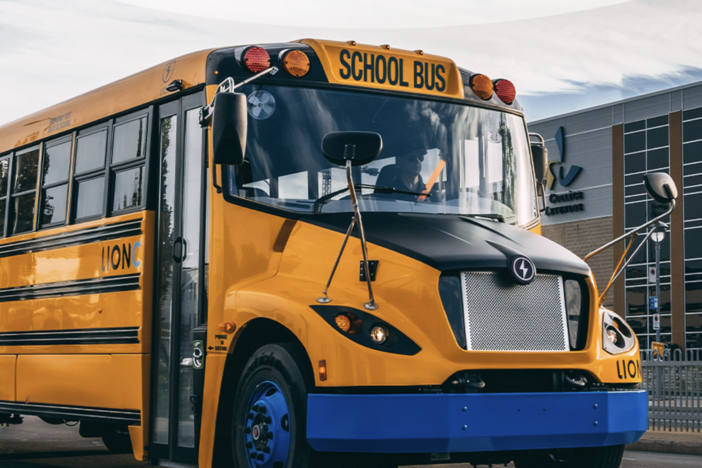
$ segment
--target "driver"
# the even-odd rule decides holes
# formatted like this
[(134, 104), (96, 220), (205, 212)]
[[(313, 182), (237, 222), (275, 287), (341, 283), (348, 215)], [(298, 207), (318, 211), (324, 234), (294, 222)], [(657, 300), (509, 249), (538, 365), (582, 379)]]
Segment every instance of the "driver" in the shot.
[(421, 175), (422, 164), (426, 153), (425, 149), (418, 149), (402, 156), (397, 156), (396, 163), (397, 168), (396, 175), (389, 185), (398, 190), (418, 193), (424, 191), (426, 187)]

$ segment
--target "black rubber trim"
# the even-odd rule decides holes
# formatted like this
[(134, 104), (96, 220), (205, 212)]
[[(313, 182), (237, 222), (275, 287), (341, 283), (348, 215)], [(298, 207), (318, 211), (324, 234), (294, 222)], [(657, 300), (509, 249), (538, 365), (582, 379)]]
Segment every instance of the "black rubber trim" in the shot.
[(88, 345), (111, 344), (135, 344), (139, 343), (138, 334), (139, 327), (128, 327), (124, 328), (100, 328), (65, 330), (32, 331), (14, 332), (6, 332), (0, 333), (0, 346), (29, 346), (44, 345), (48, 346), (63, 345)]
[(126, 237), (141, 235), (142, 231), (141, 227), (142, 219), (128, 221), (83, 229), (76, 231), (41, 237), (29, 240), (0, 245), (0, 258), (79, 245), (81, 245)]
[[(356, 309), (342, 306), (320, 305), (309, 306), (340, 334), (362, 346), (383, 352), (411, 356), (415, 355), (421, 351), (421, 348), (413, 341), (403, 333), (391, 325), (366, 312)], [(359, 323), (354, 324), (354, 333), (343, 332), (336, 324), (335, 317), (342, 313), (346, 314), (353, 318), (357, 318)], [(370, 334), (371, 329), (377, 325), (381, 325), (388, 330), (388, 338), (386, 342), (382, 344), (377, 344), (371, 339)]]
[(25, 415), (32, 415), (70, 420), (93, 421), (111, 424), (124, 424), (141, 426), (141, 414), (140, 410), (132, 410), (112, 409), (57, 405), (33, 403), (25, 403), (5, 401), (0, 401), (0, 413), (7, 413)]
[(139, 281), (140, 277), (140, 273), (134, 274), (95, 278), (79, 280), (40, 284), (11, 288), (0, 289), (0, 302), (8, 302), (24, 300), (31, 300), (75, 295), (98, 294), (114, 292), (138, 290), (140, 289)]

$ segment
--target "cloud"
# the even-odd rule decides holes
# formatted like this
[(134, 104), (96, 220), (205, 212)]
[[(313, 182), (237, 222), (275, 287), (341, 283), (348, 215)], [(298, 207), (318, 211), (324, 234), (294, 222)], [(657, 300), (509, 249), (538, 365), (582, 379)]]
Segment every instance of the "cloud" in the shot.
[(356, 0), (352, 2), (345, 0), (298, 0), (294, 2), (287, 0), (259, 0), (255, 1), (199, 0), (195, 9), (191, 0), (118, 0), (119, 2), (166, 12), (215, 19), (269, 25), (294, 25), (298, 27), (355, 28), (420, 28), (454, 26), (495, 23), (563, 14), (593, 9), (627, 2), (632, 0), (433, 0), (430, 4), (424, 0), (385, 1), (371, 0)]
[[(354, 39), (362, 43), (383, 44), (447, 56), (463, 67), (496, 78), (508, 78), (515, 83), (519, 96), (570, 95), (592, 95), (591, 99), (577, 100), (579, 106), (598, 101), (596, 94), (602, 90), (623, 89), (632, 84), (627, 77), (666, 77), (701, 67), (702, 32), (695, 21), (702, 16), (702, 2), (695, 0), (640, 0), (573, 13), (501, 23), (427, 28), (373, 29), (302, 27), (291, 17), (288, 26), (265, 26), (251, 23), (264, 16), (242, 15), (241, 22), (203, 18), (156, 10), (113, 1), (68, 0), (61, 2), (45, 0), (0, 1), (0, 123), (10, 121), (180, 55), (205, 48), (252, 43), (278, 42), (307, 37), (347, 40)], [(308, 9), (310, 0), (304, 0), (301, 5)], [(300, 15), (309, 14), (302, 8)]]

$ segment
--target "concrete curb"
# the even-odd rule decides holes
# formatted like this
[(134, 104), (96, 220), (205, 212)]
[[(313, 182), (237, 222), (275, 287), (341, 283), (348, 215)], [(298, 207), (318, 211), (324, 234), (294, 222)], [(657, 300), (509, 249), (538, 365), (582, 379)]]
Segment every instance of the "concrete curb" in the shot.
[(626, 450), (681, 454), (698, 455), (702, 455), (702, 441), (683, 441), (659, 439), (654, 437), (646, 437), (637, 442), (626, 446)]

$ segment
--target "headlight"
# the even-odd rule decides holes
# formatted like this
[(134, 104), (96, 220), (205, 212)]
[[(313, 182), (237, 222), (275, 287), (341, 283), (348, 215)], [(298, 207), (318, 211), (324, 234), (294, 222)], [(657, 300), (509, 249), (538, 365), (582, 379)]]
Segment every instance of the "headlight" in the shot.
[(603, 327), (603, 349), (611, 354), (619, 354), (628, 351), (633, 348), (635, 341), (634, 333), (627, 323), (623, 319), (613, 312), (606, 309), (604, 309), (602, 329)]

